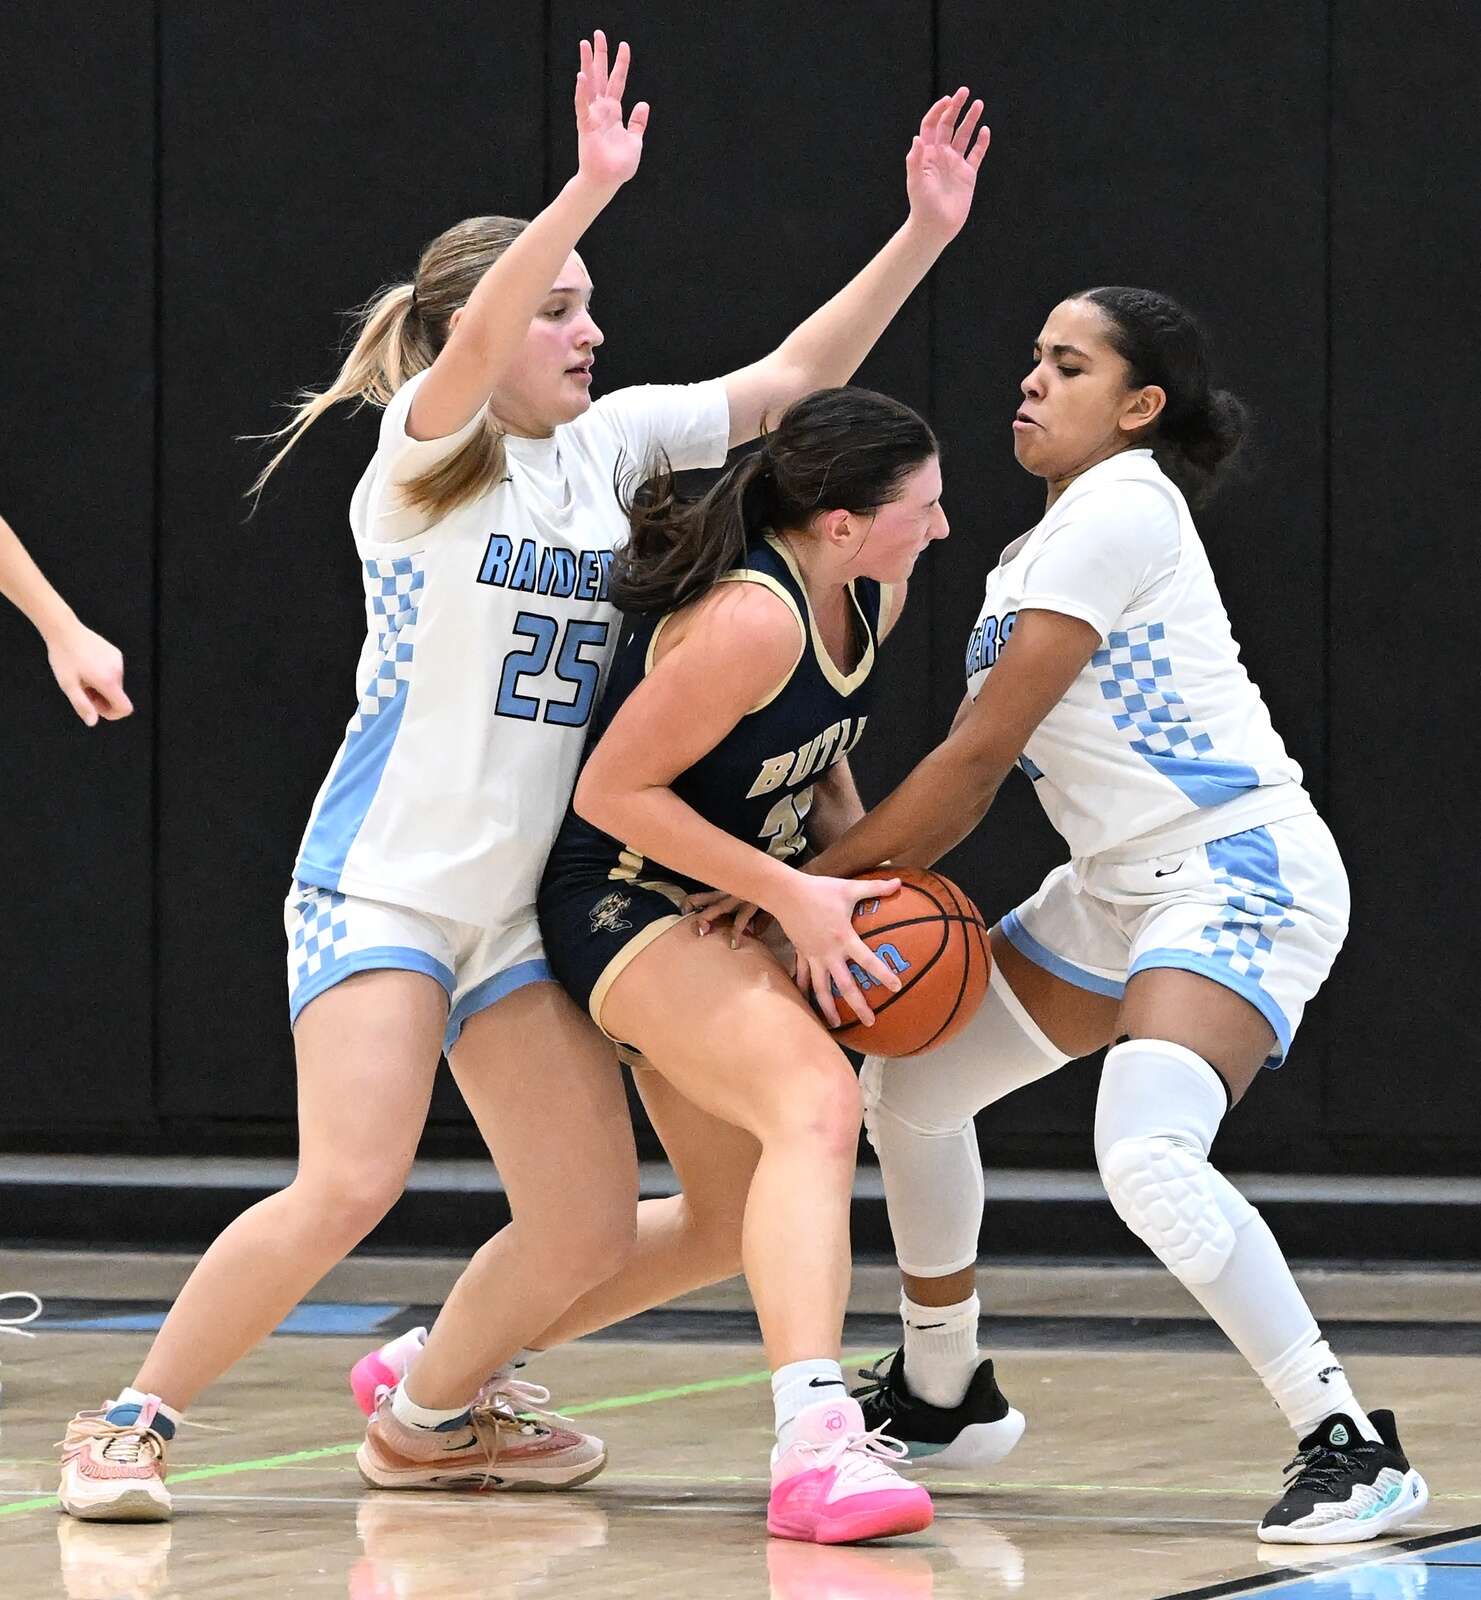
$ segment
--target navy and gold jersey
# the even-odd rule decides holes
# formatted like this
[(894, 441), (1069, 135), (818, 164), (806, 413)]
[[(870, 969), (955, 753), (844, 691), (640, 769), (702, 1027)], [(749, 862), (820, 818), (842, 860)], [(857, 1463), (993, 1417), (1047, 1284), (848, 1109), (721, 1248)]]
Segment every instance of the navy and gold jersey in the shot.
[[(868, 720), (883, 592), (878, 582), (861, 578), (848, 586), (856, 624), (857, 665), (847, 674), (831, 659), (818, 633), (803, 578), (784, 542), (769, 536), (750, 546), (745, 561), (718, 581), (760, 583), (784, 600), (799, 621), (802, 650), (787, 680), (763, 703), (752, 709), (717, 745), (672, 781), (673, 792), (714, 826), (785, 861), (803, 854), (814, 783), (858, 744)], [(600, 1000), (621, 962), (676, 920), (675, 905), (689, 892), (708, 887), (644, 857), (568, 810), (547, 863), (540, 895), (540, 914), (548, 958), (560, 982), (599, 1019)], [(668, 615), (635, 619), (621, 642), (593, 725), (587, 754), (649, 671)]]

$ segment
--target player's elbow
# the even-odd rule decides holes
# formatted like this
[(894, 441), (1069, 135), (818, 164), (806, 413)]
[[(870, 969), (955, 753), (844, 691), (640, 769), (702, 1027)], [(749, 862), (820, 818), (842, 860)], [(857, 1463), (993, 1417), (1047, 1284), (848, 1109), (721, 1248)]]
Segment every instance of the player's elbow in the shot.
[(608, 827), (608, 813), (610, 806), (610, 796), (599, 775), (592, 772), (595, 762), (587, 763), (578, 779), (572, 798), (572, 808), (582, 820), (605, 831), (611, 831)]
[(596, 752), (589, 761), (578, 780), (572, 799), (573, 809), (581, 819), (615, 838), (626, 839), (633, 825), (633, 802), (635, 795), (630, 783), (617, 780), (611, 765)]

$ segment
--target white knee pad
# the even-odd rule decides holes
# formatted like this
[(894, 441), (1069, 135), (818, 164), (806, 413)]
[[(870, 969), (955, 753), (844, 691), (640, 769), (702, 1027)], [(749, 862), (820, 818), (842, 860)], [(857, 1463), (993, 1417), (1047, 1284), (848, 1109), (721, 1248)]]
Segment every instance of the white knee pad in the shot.
[(1164, 1041), (1140, 1039), (1116, 1045), (1106, 1056), (1097, 1104), (1095, 1146), (1101, 1174), (1117, 1214), (1177, 1277), (1188, 1285), (1207, 1285), (1219, 1277), (1235, 1248), (1237, 1232), (1257, 1213), (1208, 1161), (1208, 1152), (1228, 1104), (1224, 1085), (1212, 1067), (1192, 1051)]
[(981, 1007), (966, 1028), (948, 1043), (924, 1055), (895, 1063), (870, 1057), (861, 1071), (865, 1128), (879, 1159), (899, 1265), (912, 1276), (941, 1278), (975, 1262), (984, 1196), (981, 1162), (972, 1118), (978, 1110), (1063, 1065), (1069, 1058), (1053, 1046), (1033, 1022), (996, 969)]

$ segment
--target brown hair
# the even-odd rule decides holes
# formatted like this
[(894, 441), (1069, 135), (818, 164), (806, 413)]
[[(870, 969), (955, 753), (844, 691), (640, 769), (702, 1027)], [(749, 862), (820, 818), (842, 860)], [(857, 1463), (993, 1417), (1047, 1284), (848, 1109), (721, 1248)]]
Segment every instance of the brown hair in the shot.
[(764, 531), (801, 530), (818, 512), (841, 508), (859, 514), (875, 511), (895, 497), (905, 477), (940, 450), (930, 426), (908, 406), (876, 392), (849, 386), (818, 391), (791, 405), (757, 450), (735, 462), (699, 500), (681, 499), (666, 465), (631, 497), (628, 506), (630, 538), (616, 550), (610, 582), (611, 599), (620, 609), (639, 613), (672, 611), (698, 596), (742, 559), (750, 543)]
[[(452, 314), (465, 304), (482, 277), (527, 226), (525, 220), (501, 216), (480, 216), (461, 221), (432, 240), (421, 253), (413, 281), (382, 289), (354, 314), (355, 344), (332, 383), (325, 390), (302, 389), (290, 421), (261, 438), (284, 441), (252, 485), (250, 493), (256, 497), (304, 432), (326, 411), (340, 402), (383, 407), (410, 378), (431, 366), (447, 340)], [(401, 488), (407, 503), (435, 519), (495, 486), (505, 474), (503, 433), (486, 410), (478, 430), (453, 454)]]

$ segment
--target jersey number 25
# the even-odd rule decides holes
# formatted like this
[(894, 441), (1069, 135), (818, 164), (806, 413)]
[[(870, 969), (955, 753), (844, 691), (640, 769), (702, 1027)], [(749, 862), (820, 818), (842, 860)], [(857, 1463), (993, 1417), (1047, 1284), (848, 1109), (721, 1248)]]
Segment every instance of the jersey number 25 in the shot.
[[(566, 623), (563, 636), (559, 621), (547, 615), (520, 611), (513, 627), (515, 637), (531, 640), (531, 648), (512, 651), (504, 661), (495, 708), (497, 715), (532, 721), (542, 716), (545, 723), (569, 727), (585, 726), (591, 714), (601, 674), (600, 660), (589, 659), (583, 652), (592, 647), (599, 653), (607, 643), (610, 623), (572, 619)], [(547, 668), (554, 653), (556, 678), (575, 689), (575, 697), (568, 700), (546, 699), (520, 692), (521, 679), (540, 676)]]

